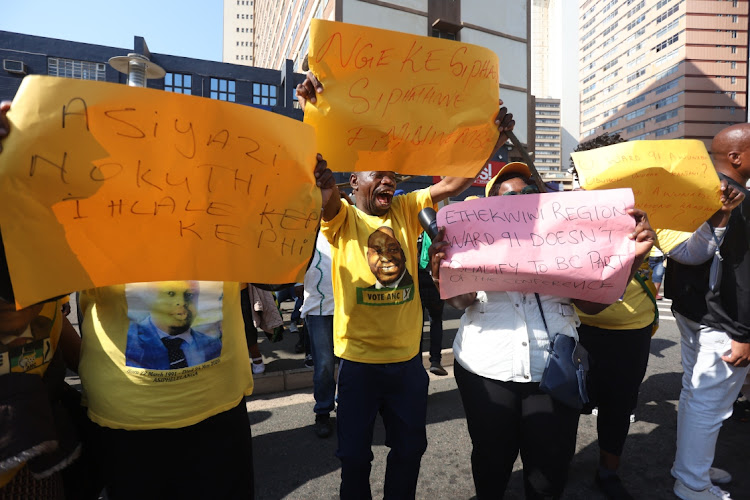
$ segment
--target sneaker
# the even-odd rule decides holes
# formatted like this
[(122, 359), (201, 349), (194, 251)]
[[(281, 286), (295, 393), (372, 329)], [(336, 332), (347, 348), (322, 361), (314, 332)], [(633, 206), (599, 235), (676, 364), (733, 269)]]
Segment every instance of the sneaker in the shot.
[(712, 483), (722, 485), (730, 483), (732, 480), (732, 475), (728, 472), (722, 469), (710, 467), (709, 472), (709, 476)]
[(661, 295), (656, 295), (655, 298), (655, 300), (659, 301), (663, 300), (663, 296)]
[(675, 482), (673, 490), (676, 496), (683, 500), (731, 500), (730, 494), (717, 486), (712, 486), (706, 489), (699, 491), (693, 490), (685, 486), (678, 478)]
[(633, 500), (634, 497), (628, 492), (622, 484), (620, 477), (616, 473), (604, 478), (597, 472), (595, 475), (595, 483), (608, 499), (617, 500)]
[(293, 321), (292, 321), (289, 326), (288, 329), (291, 333), (297, 333), (299, 332), (297, 324)]
[(434, 374), (441, 376), (445, 376), (449, 373), (443, 368), (439, 362), (436, 362), (431, 364), (429, 371)]
[(308, 354), (305, 356), (304, 365), (307, 367), (313, 367), (314, 365), (312, 354)]
[(316, 414), (314, 428), (315, 434), (320, 438), (326, 438), (330, 436), (333, 430), (329, 414)]
[(265, 369), (265, 365), (262, 357), (258, 357), (260, 358), (252, 358), (252, 373), (255, 374), (260, 374), (264, 373)]

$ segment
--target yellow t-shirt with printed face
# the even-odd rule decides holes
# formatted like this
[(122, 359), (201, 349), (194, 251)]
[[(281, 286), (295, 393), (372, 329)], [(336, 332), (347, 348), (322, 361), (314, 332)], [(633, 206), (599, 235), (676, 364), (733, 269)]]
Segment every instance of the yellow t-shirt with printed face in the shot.
[(433, 206), (428, 188), (392, 198), (390, 210), (383, 216), (369, 215), (346, 203), (342, 203), (339, 213), (330, 221), (323, 221), (321, 230), (331, 244), (332, 264), (332, 280), (335, 304), (334, 319), (334, 351), (337, 356), (350, 361), (369, 363), (390, 363), (407, 361), (419, 353), (422, 329), (422, 308), (418, 290), (418, 257), (416, 253), (418, 236), (421, 231), (418, 214), (423, 208)]
[(135, 430), (185, 427), (235, 407), (244, 396), (252, 393), (253, 383), (240, 303), (240, 284), (232, 282), (175, 281), (171, 282), (139, 283), (98, 288), (82, 292), (80, 298), (82, 317), (82, 349), (79, 370), (89, 415), (94, 422), (106, 427)]

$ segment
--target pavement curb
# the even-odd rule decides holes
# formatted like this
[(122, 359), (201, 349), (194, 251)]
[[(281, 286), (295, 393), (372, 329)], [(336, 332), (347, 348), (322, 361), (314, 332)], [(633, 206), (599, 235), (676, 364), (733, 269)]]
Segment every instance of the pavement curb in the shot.
[[(261, 374), (253, 374), (254, 384), (253, 394), (256, 395), (278, 393), (299, 390), (313, 387), (313, 367), (304, 367), (302, 368), (278, 371), (267, 371)], [(441, 363), (443, 367), (452, 367), (454, 363), (454, 357), (452, 348), (441, 350), (442, 359)], [(429, 353), (422, 353), (422, 362), (426, 369), (430, 367), (429, 357)]]

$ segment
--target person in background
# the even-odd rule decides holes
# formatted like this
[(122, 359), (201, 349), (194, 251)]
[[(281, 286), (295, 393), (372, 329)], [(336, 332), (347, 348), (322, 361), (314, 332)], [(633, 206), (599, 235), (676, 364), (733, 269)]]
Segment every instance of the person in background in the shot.
[(449, 374), (441, 364), (442, 358), (443, 320), (443, 313), (445, 301), (440, 298), (439, 292), (434, 285), (429, 264), (429, 255), (428, 251), (432, 241), (427, 233), (423, 232), (418, 244), (419, 256), (419, 264), (418, 279), (423, 312), (427, 310), (430, 324), (429, 331), (430, 338), (429, 357), (430, 365), (429, 372), (439, 376), (445, 376)]
[(655, 288), (655, 300), (663, 300), (663, 296), (660, 294), (660, 290), (664, 276), (665, 268), (665, 257), (661, 250), (656, 246), (654, 246), (648, 262), (652, 272), (651, 279)]
[(334, 298), (331, 277), (331, 252), (330, 245), (323, 234), (318, 233), (313, 257), (304, 279), (304, 298), (301, 314), (306, 326), (309, 338), (313, 364), (313, 387), (315, 402), (313, 410), (315, 414), (314, 433), (321, 438), (329, 437), (333, 430), (330, 414), (335, 408), (336, 383), (335, 378), (336, 362), (333, 347)]
[[(489, 292), (479, 291), (455, 296), (445, 301), (464, 312), (453, 346), (455, 360), (454, 372), (464, 408), (472, 444), (471, 463), (477, 498), (491, 500), (503, 497), (519, 451), (523, 461), (523, 476), (526, 499), (561, 498), (567, 480), (569, 465), (574, 455), (580, 410), (560, 403), (541, 390), (539, 385), (549, 354), (549, 331), (576, 338), (579, 321), (573, 306), (594, 315), (609, 305), (549, 295), (514, 292)], [(513, 162), (505, 165), (486, 186), (487, 197), (538, 192), (527, 164)], [(635, 231), (629, 237), (635, 240), (636, 254), (631, 271), (631, 276), (641, 266), (656, 239), (645, 213), (639, 210), (630, 210), (636, 221)], [(429, 249), (433, 279), (439, 287), (440, 262), (445, 258), (445, 228), (441, 228)]]

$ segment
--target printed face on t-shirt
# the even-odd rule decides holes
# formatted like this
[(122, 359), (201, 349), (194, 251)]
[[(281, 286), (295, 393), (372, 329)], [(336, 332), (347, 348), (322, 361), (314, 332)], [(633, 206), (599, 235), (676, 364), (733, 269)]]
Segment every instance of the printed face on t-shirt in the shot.
[(189, 281), (154, 282), (152, 291), (154, 300), (151, 304), (151, 318), (157, 328), (171, 335), (178, 335), (189, 330), (197, 314), (197, 303), (199, 295), (199, 287), (197, 282)]
[(371, 234), (368, 239), (368, 244), (367, 257), (370, 269), (380, 283), (386, 286), (396, 281), (402, 274), (405, 268), (406, 261), (404, 252), (392, 229), (384, 226), (380, 228)]

